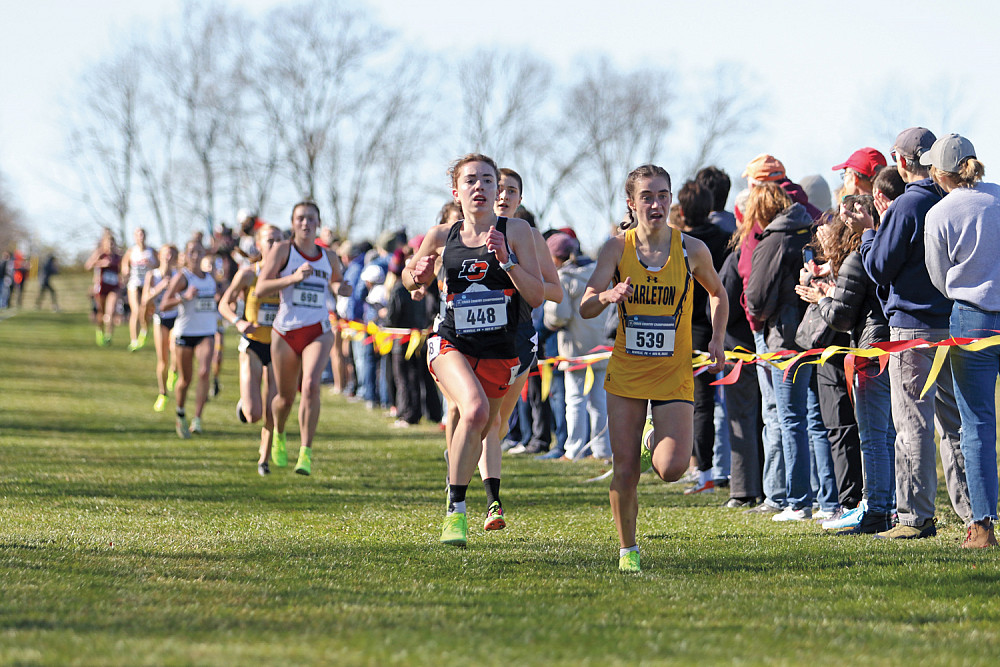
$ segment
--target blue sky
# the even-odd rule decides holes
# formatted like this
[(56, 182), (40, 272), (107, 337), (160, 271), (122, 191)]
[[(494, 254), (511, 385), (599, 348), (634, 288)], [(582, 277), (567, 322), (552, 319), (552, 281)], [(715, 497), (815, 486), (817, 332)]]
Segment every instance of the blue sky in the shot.
[[(575, 57), (606, 53), (621, 67), (651, 65), (675, 67), (696, 76), (719, 62), (737, 63), (750, 72), (754, 92), (768, 100), (759, 131), (720, 163), (736, 179), (753, 155), (768, 151), (783, 160), (792, 178), (821, 172), (833, 187), (838, 176), (829, 169), (859, 147), (871, 144), (887, 154), (896, 131), (912, 124), (926, 125), (940, 135), (954, 130), (971, 138), (988, 170), (1000, 148), (1000, 124), (995, 123), (1000, 87), (995, 83), (1000, 61), (995, 30), (1000, 24), (1000, 3), (968, 2), (950, 6), (921, 0), (897, 3), (825, 2), (630, 2), (621, 7), (605, 1), (579, 0), (575, 2), (511, 0), (472, 5), (432, 0), (416, 3), (370, 0), (368, 4), (382, 21), (415, 45), (443, 53), (455, 53), (483, 46), (522, 46), (566, 69)], [(31, 3), (0, 3), (0, 170), (29, 223), (51, 242), (76, 226), (73, 219), (86, 217), (60, 185), (63, 158), (61, 117), (82, 66), (103, 56), (117, 38), (139, 24), (149, 26), (177, 11), (177, 0), (145, 0), (139, 3), (122, 0), (37, 0)], [(231, 2), (256, 15), (276, 4), (273, 0), (243, 0)]]

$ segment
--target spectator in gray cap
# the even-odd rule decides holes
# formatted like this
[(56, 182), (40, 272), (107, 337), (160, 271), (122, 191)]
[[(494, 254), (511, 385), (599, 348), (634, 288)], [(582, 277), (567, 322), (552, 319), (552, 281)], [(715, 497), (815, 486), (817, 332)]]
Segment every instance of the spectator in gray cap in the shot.
[[(925, 231), (926, 261), (930, 278), (936, 287), (954, 301), (950, 322), (950, 335), (960, 338), (988, 337), (1000, 330), (1000, 240), (996, 231), (1000, 226), (1000, 185), (982, 182), (985, 170), (969, 140), (957, 134), (951, 134), (936, 141), (928, 152), (921, 156), (920, 163), (930, 168), (932, 178), (948, 194), (927, 213)], [(962, 425), (960, 436), (973, 515), (962, 548), (998, 547), (993, 524), (997, 519), (998, 483), (996, 447), (997, 429), (994, 387), (1000, 366), (1000, 348), (989, 347), (976, 352), (953, 346), (950, 351), (955, 394)]]
[(808, 198), (809, 203), (813, 205), (821, 211), (826, 211), (830, 209), (832, 205), (832, 199), (830, 187), (823, 177), (817, 173), (800, 178), (799, 183), (800, 187), (804, 190)]
[[(550, 329), (556, 330), (559, 356), (570, 358), (584, 356), (605, 343), (602, 318), (585, 319), (580, 316), (580, 305), (585, 288), (597, 265), (594, 261), (581, 265), (575, 261), (579, 254), (578, 242), (567, 234), (560, 232), (548, 237), (546, 244), (558, 271), (559, 279), (566, 297), (559, 304), (548, 300), (544, 305), (544, 325)], [(609, 459), (611, 455), (604, 379), (608, 361), (602, 360), (589, 365), (593, 372), (593, 384), (588, 394), (584, 390), (588, 367), (562, 361), (559, 368), (564, 373), (566, 413), (568, 432), (563, 456), (564, 460), (575, 460), (587, 455), (588, 450), (594, 458)]]

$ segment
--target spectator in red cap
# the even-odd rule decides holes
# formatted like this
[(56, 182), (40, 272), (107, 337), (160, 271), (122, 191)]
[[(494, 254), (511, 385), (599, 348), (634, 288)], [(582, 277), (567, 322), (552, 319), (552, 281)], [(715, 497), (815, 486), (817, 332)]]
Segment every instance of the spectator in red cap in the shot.
[(843, 178), (844, 184), (842, 196), (859, 195), (873, 195), (873, 179), (881, 169), (887, 165), (886, 157), (878, 150), (870, 147), (865, 147), (856, 151), (844, 162), (832, 167), (834, 171), (843, 170)]

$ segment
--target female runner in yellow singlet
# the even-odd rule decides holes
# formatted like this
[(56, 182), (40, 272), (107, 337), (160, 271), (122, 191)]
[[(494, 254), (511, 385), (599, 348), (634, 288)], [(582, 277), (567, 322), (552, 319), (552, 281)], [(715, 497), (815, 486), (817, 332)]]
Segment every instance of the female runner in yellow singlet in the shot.
[[(238, 418), (243, 422), (257, 423), (263, 416), (257, 470), (262, 477), (270, 473), (269, 461), (274, 421), (271, 404), (276, 394), (276, 382), (271, 361), (271, 332), (280, 304), (280, 297), (277, 293), (265, 298), (259, 297), (256, 292), (256, 284), (263, 260), (240, 268), (219, 302), (219, 313), (224, 319), (233, 324), (242, 337), (239, 345), (240, 375), (240, 399), (237, 405)], [(255, 231), (255, 248), (262, 258), (266, 256), (274, 245), (281, 241), (281, 231), (272, 225), (263, 224)], [(242, 318), (237, 311), (237, 302), (242, 298), (246, 305)]]
[(640, 474), (641, 440), (649, 403), (652, 407), (654, 434), (651, 447), (653, 468), (663, 481), (675, 481), (687, 470), (693, 447), (693, 383), (691, 329), (692, 276), (708, 291), (714, 332), (709, 346), (710, 373), (718, 373), (724, 366), (723, 341), (728, 314), (728, 301), (707, 247), (702, 242), (667, 226), (672, 196), (669, 174), (661, 167), (646, 164), (630, 173), (625, 184), (630, 223), (624, 233), (606, 241), (582, 299), (580, 313), (585, 318), (596, 317), (611, 303), (619, 310), (619, 326), (605, 381), (610, 437), (614, 466), (609, 499), (620, 541), (619, 569), (630, 572), (640, 572), (639, 552), (636, 543), (637, 487)]

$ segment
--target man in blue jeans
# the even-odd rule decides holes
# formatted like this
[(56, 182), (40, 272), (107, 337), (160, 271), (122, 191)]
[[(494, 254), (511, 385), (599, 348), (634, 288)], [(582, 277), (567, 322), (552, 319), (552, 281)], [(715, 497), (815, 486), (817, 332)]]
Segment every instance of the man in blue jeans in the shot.
[[(881, 539), (913, 539), (935, 536), (935, 500), (937, 481), (934, 430), (935, 422), (941, 432), (940, 450), (946, 484), (955, 511), (968, 526), (972, 516), (963, 455), (960, 448), (959, 431), (961, 422), (955, 399), (950, 363), (944, 364), (935, 384), (923, 398), (920, 394), (932, 367), (934, 348), (912, 348), (891, 355), (889, 362), (893, 419), (896, 430), (896, 495), (899, 524), (890, 530), (875, 535)], [(878, 230), (865, 230), (859, 250), (866, 270), (881, 290), (889, 293), (884, 305), (890, 328), (890, 341), (923, 339), (933, 343), (948, 338), (952, 302), (932, 284), (925, 264), (924, 223), (928, 212), (945, 194), (929, 177), (928, 169), (920, 164), (920, 158), (934, 143), (935, 137), (928, 129), (919, 127), (906, 129), (898, 135), (891, 154), (901, 177), (907, 184), (903, 193), (889, 205), (884, 197), (877, 196), (875, 202), (883, 218)]]

